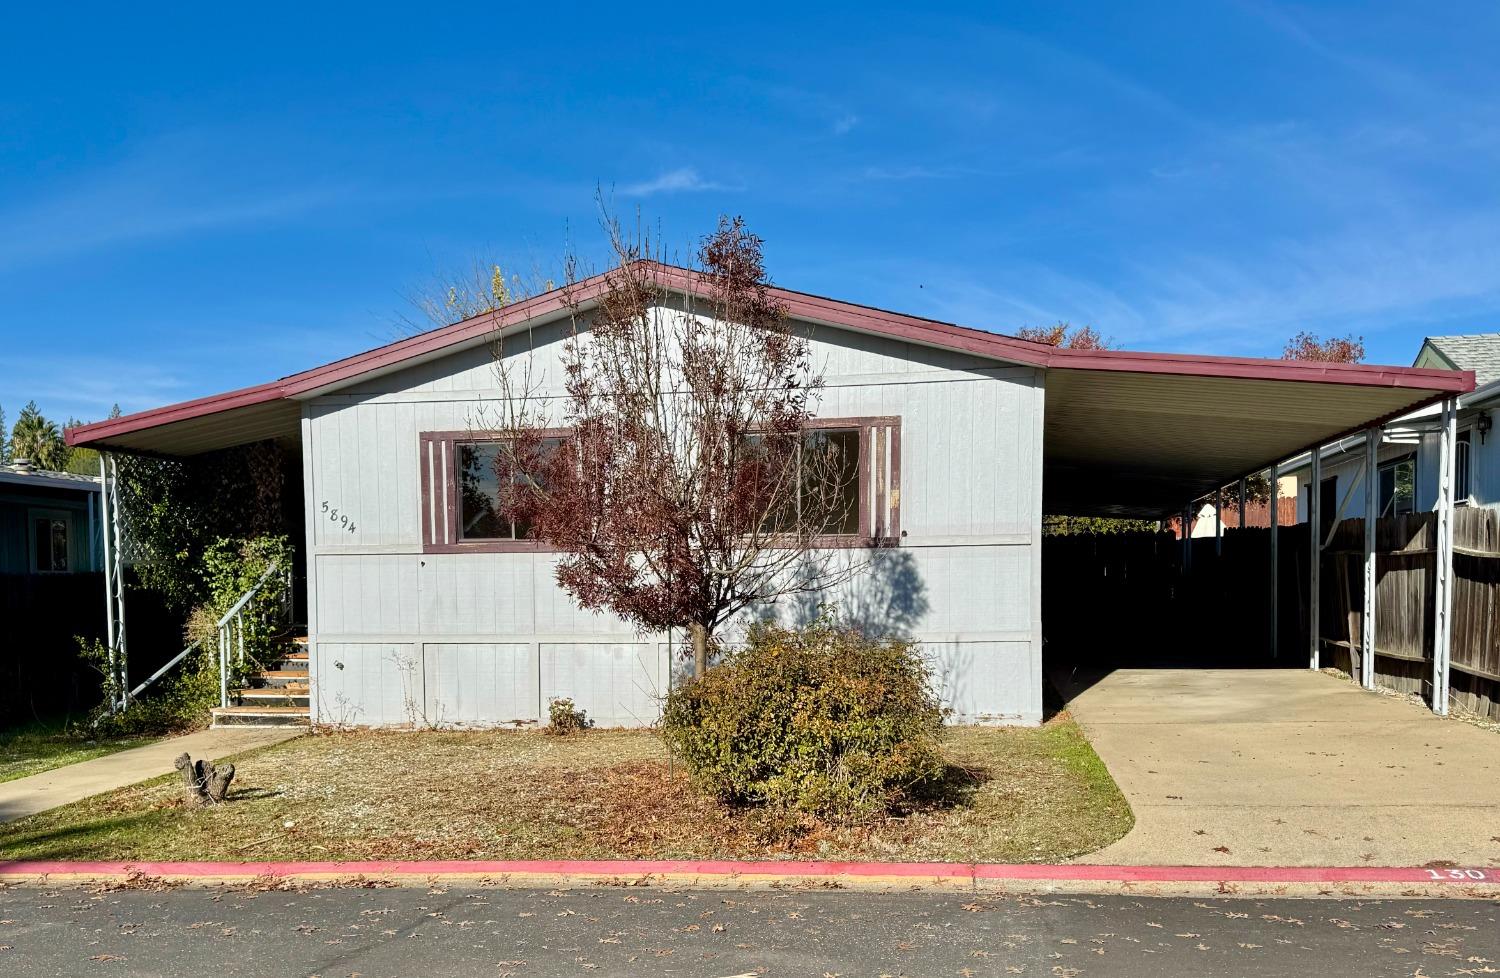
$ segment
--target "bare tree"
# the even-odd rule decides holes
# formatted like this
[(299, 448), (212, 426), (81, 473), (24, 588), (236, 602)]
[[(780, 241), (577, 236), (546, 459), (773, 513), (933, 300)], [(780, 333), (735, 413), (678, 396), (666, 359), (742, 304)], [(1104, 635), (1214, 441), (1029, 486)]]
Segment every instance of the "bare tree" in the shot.
[(465, 267), (434, 272), (428, 279), (403, 295), (412, 310), (399, 315), (393, 325), (398, 336), (404, 338), (498, 311), (513, 303), (557, 287), (553, 279), (534, 266), (526, 277), (504, 270), (498, 262), (488, 258), (475, 258)]
[(557, 428), (542, 409), (530, 357), (499, 347), (497, 360), (505, 417), (496, 459), (502, 507), (512, 521), (562, 552), (556, 579), (583, 607), (617, 614), (645, 632), (685, 628), (691, 637), (695, 675), (705, 672), (716, 631), (744, 610), (789, 594), (822, 590), (853, 573), (854, 561), (834, 560), (824, 537), (857, 532), (859, 433), (816, 428), (812, 414), (823, 380), (812, 364), (810, 341), (791, 327), (784, 308), (769, 290), (759, 239), (737, 219), (722, 218), (716, 231), (703, 240), (694, 271), (667, 266), (640, 227), (628, 235), (616, 220), (606, 219), (613, 259), (598, 288), (583, 295), (574, 273), (565, 289), (572, 321), (561, 355), (564, 376)]

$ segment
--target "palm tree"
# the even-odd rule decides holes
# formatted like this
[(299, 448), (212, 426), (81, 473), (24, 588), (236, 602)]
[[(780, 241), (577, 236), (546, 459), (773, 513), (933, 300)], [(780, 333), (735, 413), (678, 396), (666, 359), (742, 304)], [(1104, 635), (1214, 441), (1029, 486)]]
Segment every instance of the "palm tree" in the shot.
[(51, 470), (62, 470), (67, 463), (69, 452), (57, 425), (43, 416), (33, 400), (20, 413), (12, 430), (9, 443), (9, 457), (12, 462), (22, 459), (28, 460), (37, 468)]

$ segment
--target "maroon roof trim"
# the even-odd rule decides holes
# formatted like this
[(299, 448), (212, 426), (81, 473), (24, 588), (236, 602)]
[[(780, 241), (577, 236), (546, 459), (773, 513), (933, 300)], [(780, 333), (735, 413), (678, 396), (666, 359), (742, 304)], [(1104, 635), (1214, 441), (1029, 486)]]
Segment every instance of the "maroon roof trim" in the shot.
[[(1475, 388), (1473, 371), (1125, 351), (1064, 349), (972, 328), (774, 287), (772, 292), (793, 317), (1035, 367), (1283, 381), (1316, 382), (1465, 393)], [(67, 429), (68, 445), (86, 445), (136, 431), (308, 393), (457, 345), (481, 339), (516, 323), (565, 311), (571, 303), (587, 303), (603, 290), (605, 274), (590, 277), (568, 289), (557, 289), (491, 312), (271, 382)], [(673, 266), (660, 266), (661, 280), (676, 291), (703, 292), (701, 274)]]

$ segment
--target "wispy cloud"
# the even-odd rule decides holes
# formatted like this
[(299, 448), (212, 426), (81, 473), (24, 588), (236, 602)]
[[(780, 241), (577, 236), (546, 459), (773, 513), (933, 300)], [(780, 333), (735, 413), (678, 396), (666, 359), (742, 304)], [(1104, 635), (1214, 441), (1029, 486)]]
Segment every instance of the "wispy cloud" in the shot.
[[(1254, 250), (1167, 245), (1144, 249), (1132, 262), (1092, 276), (1029, 263), (1008, 265), (983, 278), (933, 274), (927, 287), (941, 317), (1002, 332), (1013, 332), (1020, 326), (1065, 320), (1094, 326), (1131, 348), (1275, 355), (1282, 341), (1300, 329), (1331, 333), (1357, 332), (1370, 336), (1465, 314), (1481, 315), (1500, 303), (1500, 209), (1417, 224), (1354, 226), (1293, 242), (1272, 243)], [(1416, 352), (1414, 343), (1409, 351), (1400, 345), (1384, 359), (1400, 361)]]
[(832, 125), (831, 130), (834, 135), (842, 136), (847, 134), (853, 130), (860, 122), (860, 117), (852, 113), (846, 113), (836, 118)]
[(36, 198), (0, 211), (0, 226), (7, 230), (0, 242), (0, 268), (78, 254), (123, 243), (288, 220), (318, 208), (344, 203), (355, 198), (350, 187), (333, 185), (301, 186), (261, 176), (254, 166), (237, 159), (231, 140), (208, 138), (205, 133), (183, 133), (147, 144), (113, 165), (61, 182)]
[(24, 357), (0, 357), (0, 402), (11, 421), (26, 402), (35, 400), (42, 412), (60, 424), (70, 418), (93, 422), (107, 417), (112, 406), (118, 403), (125, 414), (181, 400), (193, 394), (189, 385), (180, 375), (155, 363), (130, 356), (121, 359), (85, 357)]
[(664, 172), (653, 178), (624, 185), (618, 190), (623, 196), (644, 197), (667, 193), (714, 191), (729, 189), (723, 185), (703, 178), (695, 168), (685, 167)]
[(934, 166), (917, 164), (913, 165), (867, 166), (859, 173), (862, 179), (872, 181), (897, 181), (951, 179), (975, 174), (979, 171), (972, 168), (950, 165), (942, 165)]

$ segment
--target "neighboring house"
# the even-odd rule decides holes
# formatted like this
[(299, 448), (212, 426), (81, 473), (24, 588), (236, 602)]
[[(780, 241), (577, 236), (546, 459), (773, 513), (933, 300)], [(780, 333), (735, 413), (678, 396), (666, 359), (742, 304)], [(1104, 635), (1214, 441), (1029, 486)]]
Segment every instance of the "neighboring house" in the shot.
[[(1500, 506), (1500, 448), (1491, 439), (1492, 413), (1500, 404), (1500, 332), (1426, 338), (1415, 360), (1415, 367), (1469, 370), (1475, 374), (1476, 388), (1458, 399), (1454, 489), (1456, 506)], [(1378, 454), (1378, 511), (1381, 517), (1434, 509), (1437, 497), (1439, 409), (1434, 405), (1389, 421), (1383, 428)], [(1361, 518), (1364, 514), (1363, 461), (1366, 447), (1362, 433), (1323, 447), (1321, 488), (1324, 519), (1329, 521), (1342, 504), (1345, 517)], [(1306, 455), (1284, 468), (1297, 477), (1298, 521), (1307, 519), (1310, 470)]]
[(35, 469), (25, 463), (0, 466), (0, 574), (45, 574), (93, 571), (101, 569), (98, 520), (99, 480), (93, 477)]
[[(817, 405), (818, 425), (848, 432), (860, 447), (859, 526), (840, 543), (870, 563), (826, 599), (866, 628), (919, 641), (954, 722), (1036, 724), (1042, 717), (1041, 525), (1043, 513), (1161, 519), (1219, 484), (1305, 451), (1310, 443), (1471, 388), (1469, 375), (1443, 371), (1114, 351), (1070, 350), (777, 288), (826, 382)], [(555, 554), (497, 520), (470, 522), (459, 465), (472, 452), (484, 451), (487, 411), (499, 395), (492, 359), (496, 336), (527, 332), (529, 344), (505, 344), (506, 356), (529, 357), (542, 394), (557, 394), (571, 301), (586, 311), (604, 287), (597, 275), (564, 294), (553, 291), (463, 322), (256, 387), (69, 429), (68, 442), (104, 451), (191, 455), (273, 438), (298, 448), (302, 462), (312, 719), (315, 723), (477, 725), (543, 722), (550, 698), (569, 696), (602, 725), (650, 724), (680, 667), (682, 636), (640, 635), (615, 617), (581, 610), (554, 579)], [(687, 270), (667, 268), (665, 307), (680, 315), (684, 296), (704, 294), (702, 279)], [(785, 600), (767, 611), (789, 619), (808, 611), (804, 603)]]
[[(1280, 524), (1285, 525), (1296, 522), (1298, 510), (1296, 495), (1298, 488), (1295, 476), (1278, 478), (1278, 500), (1277, 517)], [(1214, 516), (1214, 505), (1211, 498), (1199, 506), (1190, 527), (1190, 536), (1194, 538), (1214, 537), (1217, 531)], [(1243, 527), (1268, 527), (1272, 524), (1269, 499), (1247, 499)], [(1239, 506), (1233, 503), (1226, 503), (1221, 522), (1224, 529), (1241, 527)], [(1180, 518), (1175, 516), (1168, 524), (1168, 529), (1181, 539)]]

